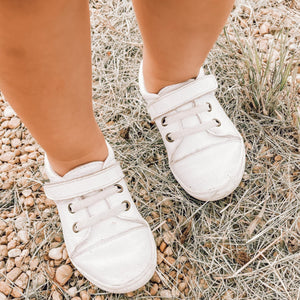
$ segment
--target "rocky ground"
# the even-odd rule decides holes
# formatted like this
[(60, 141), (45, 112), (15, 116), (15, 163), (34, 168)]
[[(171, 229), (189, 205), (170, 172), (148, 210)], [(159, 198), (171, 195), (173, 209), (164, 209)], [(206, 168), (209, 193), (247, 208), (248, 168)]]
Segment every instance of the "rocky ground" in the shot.
[(300, 150), (299, 146), (300, 120), (300, 4), (296, 1), (237, 1), (224, 31), (208, 57), (206, 69), (217, 76), (220, 86), (218, 93), (220, 101), (242, 134), (245, 141), (247, 153), (247, 164), (243, 180), (237, 190), (224, 200), (211, 203), (197, 202), (185, 193), (176, 182), (168, 167), (166, 153), (158, 131), (150, 120), (138, 90), (137, 77), (142, 48), (142, 44), (130, 1), (91, 0), (94, 110), (99, 124), (107, 138), (113, 146), (127, 176), (127, 182), (139, 209), (151, 226), (157, 244), (158, 264), (157, 270), (151, 281), (139, 290), (123, 295), (114, 295), (103, 292), (86, 280), (71, 264), (65, 247), (57, 210), (54, 203), (45, 197), (42, 186), (45, 179), (43, 164), (43, 151), (1, 95), (0, 104), (0, 299), (70, 299), (75, 300), (96, 299), (191, 299), (198, 300), (265, 299), (300, 299)]

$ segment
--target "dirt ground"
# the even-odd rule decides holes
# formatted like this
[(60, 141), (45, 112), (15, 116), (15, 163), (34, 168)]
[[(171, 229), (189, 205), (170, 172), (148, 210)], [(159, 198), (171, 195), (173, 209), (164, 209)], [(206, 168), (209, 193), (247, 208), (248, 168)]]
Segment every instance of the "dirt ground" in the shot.
[[(207, 58), (205, 69), (215, 75), (219, 83), (218, 98), (244, 138), (247, 152), (246, 169), (241, 184), (234, 193), (222, 200), (211, 203), (199, 202), (187, 195), (175, 180), (168, 166), (166, 153), (160, 134), (151, 121), (138, 90), (137, 75), (143, 47), (130, 1), (91, 0), (93, 83), (93, 103), (98, 122), (108, 140), (112, 145), (127, 177), (129, 188), (141, 213), (150, 224), (157, 244), (158, 262), (157, 270), (151, 281), (137, 291), (124, 295), (114, 295), (103, 292), (86, 280), (71, 264), (66, 251), (55, 204), (44, 196), (42, 185), (46, 177), (43, 166), (43, 151), (24, 126), (4, 98), (0, 95), (0, 299), (83, 299), (160, 299), (229, 300), (234, 299), (293, 300), (300, 299), (300, 58), (300, 3), (296, 1), (237, 1), (224, 30)], [(59, 279), (60, 272), (66, 273), (66, 280)]]

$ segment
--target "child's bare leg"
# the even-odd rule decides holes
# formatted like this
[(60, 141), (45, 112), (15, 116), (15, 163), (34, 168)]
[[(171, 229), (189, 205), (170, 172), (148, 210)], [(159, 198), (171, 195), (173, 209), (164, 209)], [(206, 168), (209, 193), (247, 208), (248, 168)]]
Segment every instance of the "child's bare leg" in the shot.
[(9, 102), (37, 141), (47, 153), (51, 165), (58, 174), (62, 175), (76, 166), (95, 160), (106, 160), (107, 150), (104, 138), (94, 118), (91, 97), (91, 72), (90, 39), (89, 4), (88, 0), (59, 0), (51, 1), (29, 0), (24, 1), (16, 0), (0, 0), (0, 88)]
[(148, 91), (156, 93), (163, 87), (176, 83), (185, 81), (198, 75), (199, 69), (200, 68), (222, 29), (233, 5), (234, 0), (189, 0), (185, 1), (179, 0), (133, 0), (133, 2), (144, 43), (144, 52), (143, 65), (145, 84)]

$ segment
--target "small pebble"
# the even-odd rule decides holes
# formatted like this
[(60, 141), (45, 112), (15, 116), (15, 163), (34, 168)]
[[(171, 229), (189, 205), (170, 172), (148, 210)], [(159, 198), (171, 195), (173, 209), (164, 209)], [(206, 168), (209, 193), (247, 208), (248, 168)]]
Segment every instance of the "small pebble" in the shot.
[(18, 117), (14, 117), (8, 122), (8, 126), (10, 129), (14, 129), (16, 128), (20, 125), (21, 121), (20, 120)]
[(7, 282), (0, 282), (0, 292), (4, 293), (2, 294), (8, 295), (11, 291), (12, 289)]
[(20, 146), (21, 144), (21, 143), (20, 139), (16, 138), (15, 138), (11, 140), (11, 146), (14, 148), (16, 148)]
[(22, 294), (21, 293), (20, 289), (16, 287), (14, 287), (11, 293), (11, 297), (12, 296), (15, 298), (20, 298)]
[(27, 152), (34, 152), (35, 151), (35, 147), (33, 146), (27, 146), (23, 149)]
[(18, 237), (20, 238), (21, 242), (25, 244), (29, 242), (29, 234), (26, 230), (22, 230), (18, 232)]
[(9, 161), (14, 159), (15, 155), (14, 152), (11, 152), (9, 151), (4, 153), (0, 156), (0, 160), (4, 162), (9, 162)]
[(75, 286), (70, 288), (67, 290), (67, 294), (68, 293), (70, 297), (75, 297), (77, 293), (78, 292), (76, 287)]
[(71, 278), (73, 270), (72, 269), (69, 265), (63, 265), (59, 267), (58, 268), (56, 271), (55, 277), (57, 281), (60, 285), (63, 285)]
[(160, 277), (158, 276), (157, 272), (155, 272), (152, 277), (151, 280), (152, 282), (156, 283), (160, 283), (161, 281)]
[(83, 290), (83, 291), (80, 292), (80, 296), (82, 300), (90, 300), (90, 296), (88, 292)]
[(167, 290), (161, 290), (160, 292), (160, 296), (163, 298), (170, 298), (171, 299), (172, 298), (172, 294), (171, 291)]
[(165, 248), (166, 250), (167, 245), (164, 241), (160, 244), (160, 248), (159, 246), (161, 252), (164, 252)]
[(61, 294), (57, 291), (54, 291), (52, 294), (52, 299), (55, 300), (62, 300), (63, 299)]
[(10, 118), (16, 115), (15, 111), (9, 106), (5, 108), (3, 113), (4, 117)]
[(7, 226), (6, 222), (0, 219), (0, 230), (4, 230)]
[(22, 270), (20, 268), (16, 267), (7, 274), (7, 278), (11, 281), (15, 281), (22, 272)]
[(263, 35), (268, 34), (270, 29), (270, 23), (268, 22), (263, 23), (260, 27), (260, 34)]
[(50, 250), (48, 256), (52, 259), (56, 260), (60, 260), (62, 257), (62, 247), (58, 247), (60, 248), (54, 248)]
[(13, 258), (21, 255), (21, 250), (16, 248), (14, 249), (12, 249), (8, 251), (8, 257)]
[(0, 294), (0, 300), (7, 300), (7, 298), (1, 291)]
[(22, 194), (25, 196), (23, 197), (28, 197), (32, 194), (32, 190), (30, 189), (26, 189), (22, 191)]
[(22, 273), (17, 279), (15, 282), (16, 285), (21, 288), (24, 289), (26, 288), (28, 281), (28, 276), (24, 273)]
[(5, 245), (0, 245), (0, 260), (7, 256), (8, 254), (7, 246)]
[(27, 218), (22, 216), (20, 216), (16, 218), (15, 223), (15, 227), (19, 230), (23, 229), (26, 225), (27, 222)]
[(155, 296), (157, 294), (158, 290), (158, 284), (155, 283), (151, 288), (150, 291), (151, 296)]

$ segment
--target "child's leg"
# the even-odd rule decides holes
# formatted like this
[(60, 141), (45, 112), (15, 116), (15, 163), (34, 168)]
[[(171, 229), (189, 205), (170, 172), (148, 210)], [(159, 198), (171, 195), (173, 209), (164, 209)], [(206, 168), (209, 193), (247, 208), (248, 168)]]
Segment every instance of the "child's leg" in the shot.
[(88, 0), (60, 0), (50, 1), (28, 0), (24, 1), (14, 0), (0, 0), (0, 88), (9, 102), (15, 110), (34, 137), (47, 153), (52, 166), (58, 174), (62, 175), (78, 165), (97, 160), (104, 160), (107, 155), (107, 149), (103, 136), (94, 119), (91, 97), (91, 74), (89, 4)]
[(233, 5), (234, 0), (189, 0), (185, 1), (179, 0), (133, 0), (133, 2), (144, 43), (144, 72), (145, 84), (148, 91), (155, 93), (165, 86), (187, 80), (196, 76), (208, 53), (215, 42), (228, 16)]

